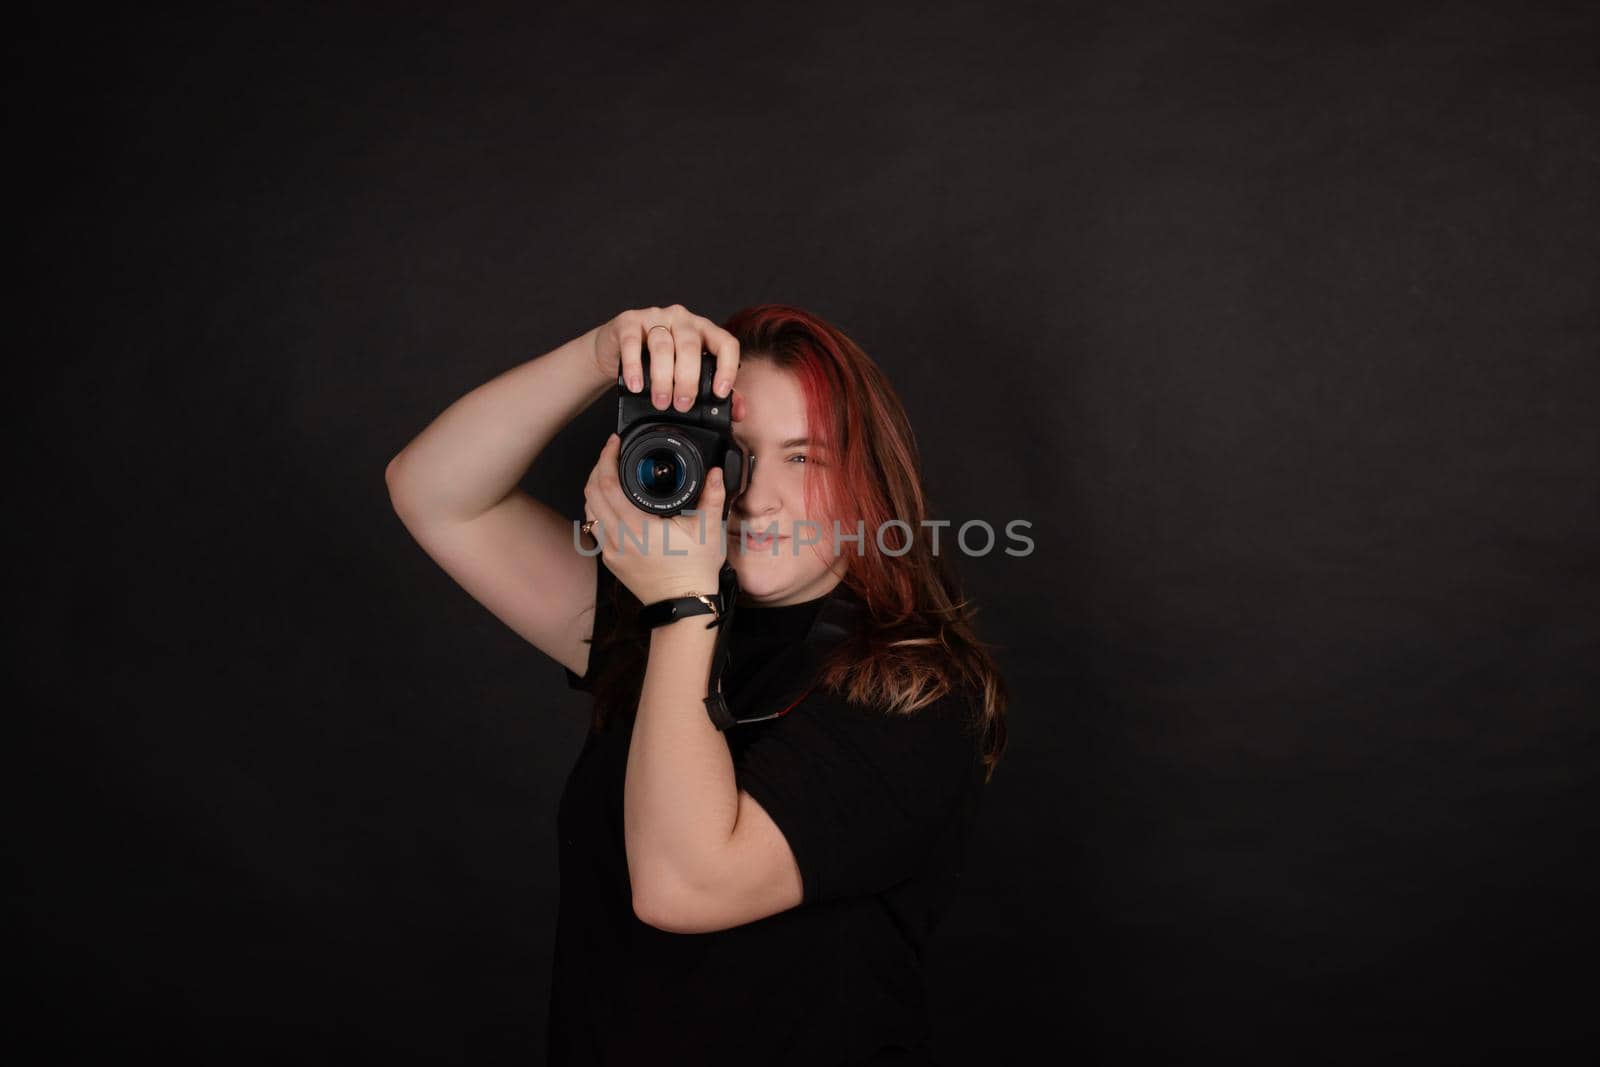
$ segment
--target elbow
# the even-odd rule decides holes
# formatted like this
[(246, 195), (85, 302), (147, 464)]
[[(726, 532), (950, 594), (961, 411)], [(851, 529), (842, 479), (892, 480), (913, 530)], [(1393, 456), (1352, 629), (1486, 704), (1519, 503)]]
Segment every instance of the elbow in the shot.
[(667, 932), (671, 932), (671, 922), (657, 906), (651, 898), (646, 897), (636, 890), (632, 897), (632, 909), (635, 917), (642, 923), (653, 928)]
[(386, 487), (392, 498), (396, 493), (398, 482), (398, 477), (401, 455), (397, 454), (387, 462), (384, 474)]
[(401, 456), (397, 454), (387, 463), (384, 474), (386, 490), (395, 512), (403, 518), (406, 516), (409, 505), (406, 500), (400, 469)]
[(660, 879), (641, 879), (634, 882), (631, 901), (634, 915), (643, 923), (663, 932), (685, 934), (704, 932), (704, 927), (695, 921), (685, 894), (676, 890), (669, 890)]
[(632, 907), (635, 917), (644, 924), (665, 932), (683, 932), (671, 909), (658, 893), (647, 891), (642, 887), (636, 887), (632, 894)]

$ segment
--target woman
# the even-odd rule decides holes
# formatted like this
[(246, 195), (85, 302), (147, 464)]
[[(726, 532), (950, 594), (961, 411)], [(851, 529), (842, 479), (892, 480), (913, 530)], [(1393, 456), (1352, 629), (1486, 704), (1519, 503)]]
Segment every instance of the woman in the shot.
[[(721, 327), (679, 306), (631, 310), (458, 399), (391, 462), (387, 478), (397, 512), (425, 550), (492, 612), (563, 666), (570, 686), (593, 693), (592, 725), (558, 806), (560, 894), (548, 1044), (550, 1064), (786, 1064), (933, 1063), (920, 960), (957, 884), (980, 796), (1005, 746), (1006, 687), (970, 623), (947, 558), (930, 535), (915, 441), (902, 407), (878, 367), (840, 330), (799, 308), (768, 304), (741, 310)], [(655, 410), (687, 410), (695, 400), (704, 351), (716, 358), (715, 396), (731, 400), (734, 441), (755, 458), (748, 486), (730, 503), (717, 473), (708, 479), (695, 514), (658, 519), (633, 506), (618, 484), (616, 434), (609, 437), (584, 487), (587, 540), (578, 541), (571, 521), (518, 489), (520, 477), (558, 431), (623, 378), (634, 393), (648, 387)], [(724, 562), (739, 579), (721, 688), (745, 721), (719, 731), (704, 703), (720, 618), (699, 614), (644, 628), (641, 607), (690, 594), (716, 594)]]

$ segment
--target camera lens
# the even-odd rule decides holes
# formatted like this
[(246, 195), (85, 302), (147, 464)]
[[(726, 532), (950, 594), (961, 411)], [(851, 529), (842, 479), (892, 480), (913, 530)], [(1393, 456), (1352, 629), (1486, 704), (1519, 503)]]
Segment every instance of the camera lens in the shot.
[(656, 424), (645, 426), (625, 436), (618, 459), (618, 473), (623, 491), (640, 509), (657, 515), (670, 516), (694, 506), (704, 485), (707, 470), (701, 452), (690, 434), (675, 427)]
[(687, 472), (683, 459), (677, 452), (664, 447), (653, 449), (638, 458), (636, 471), (639, 485), (648, 495), (661, 499), (668, 499), (680, 492), (686, 480)]

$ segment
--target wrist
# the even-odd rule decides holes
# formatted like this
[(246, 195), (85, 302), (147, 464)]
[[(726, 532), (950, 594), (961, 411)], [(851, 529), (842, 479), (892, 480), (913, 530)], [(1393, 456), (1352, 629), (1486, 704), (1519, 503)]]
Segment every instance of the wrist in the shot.
[(719, 592), (719, 580), (716, 575), (699, 578), (691, 578), (651, 584), (636, 594), (642, 606), (647, 606), (661, 601), (688, 596), (716, 596)]
[(715, 643), (718, 630), (715, 616), (708, 612), (695, 615), (687, 615), (649, 627), (646, 633), (653, 639), (660, 634), (705, 634), (708, 646)]
[(600, 341), (608, 324), (601, 324), (592, 328), (579, 339), (579, 344), (588, 357), (588, 364), (595, 374), (597, 388), (615, 388), (620, 374), (620, 353), (613, 355), (602, 354), (600, 347)]
[(718, 580), (708, 586), (689, 579), (676, 586), (657, 584), (646, 587), (652, 594), (661, 593), (653, 599), (642, 597), (638, 620), (639, 626), (649, 629), (674, 624), (687, 618), (702, 618), (708, 629), (717, 629), (732, 611), (733, 585), (723, 586), (720, 580), (724, 573), (732, 577), (730, 572), (719, 572)]
[(670, 665), (670, 669), (684, 669), (689, 666), (690, 686), (697, 698), (706, 696), (706, 680), (721, 630), (717, 628), (707, 628), (708, 615), (687, 617), (652, 627), (647, 632), (646, 669), (659, 669)]

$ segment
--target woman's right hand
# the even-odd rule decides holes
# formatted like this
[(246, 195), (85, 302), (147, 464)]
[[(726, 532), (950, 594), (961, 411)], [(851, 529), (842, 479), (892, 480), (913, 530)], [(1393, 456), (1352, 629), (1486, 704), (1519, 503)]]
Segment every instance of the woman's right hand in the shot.
[[(654, 307), (624, 311), (595, 331), (594, 348), (597, 369), (614, 380), (621, 371), (628, 388), (635, 393), (648, 386), (655, 409), (664, 411), (670, 406), (683, 413), (693, 405), (699, 386), (703, 348), (716, 356), (717, 368), (712, 391), (721, 399), (733, 394), (733, 420), (743, 420), (742, 397), (732, 391), (740, 360), (739, 342), (730, 332), (676, 303), (668, 308)], [(650, 355), (650, 381), (644, 381), (641, 353), (646, 347)], [(669, 329), (651, 329), (659, 324)]]

